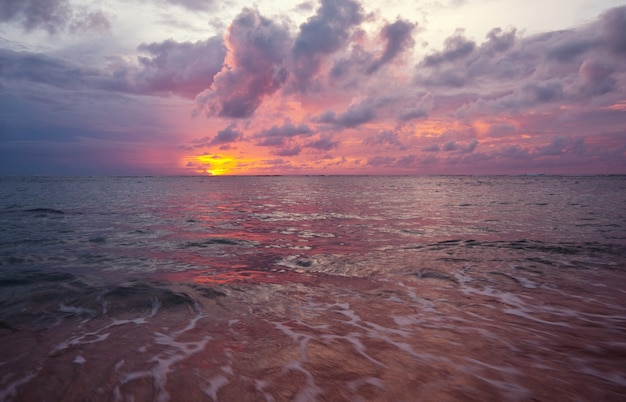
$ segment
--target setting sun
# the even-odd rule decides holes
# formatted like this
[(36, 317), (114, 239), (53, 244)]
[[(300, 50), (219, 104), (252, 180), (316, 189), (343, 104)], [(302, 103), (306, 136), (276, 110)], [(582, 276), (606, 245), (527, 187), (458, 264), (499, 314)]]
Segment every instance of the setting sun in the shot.
[(202, 155), (191, 157), (197, 162), (195, 166), (198, 166), (197, 173), (205, 173), (210, 175), (215, 176), (226, 174), (235, 162), (234, 158), (226, 156), (220, 155)]

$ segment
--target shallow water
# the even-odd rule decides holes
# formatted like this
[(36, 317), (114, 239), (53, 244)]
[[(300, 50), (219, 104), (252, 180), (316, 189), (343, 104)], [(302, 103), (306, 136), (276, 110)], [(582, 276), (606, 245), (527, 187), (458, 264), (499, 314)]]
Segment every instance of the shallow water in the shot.
[(271, 401), (528, 400), (624, 400), (626, 396), (626, 208), (626, 177), (231, 177), (193, 178), (0, 178), (0, 400), (174, 401), (179, 400)]

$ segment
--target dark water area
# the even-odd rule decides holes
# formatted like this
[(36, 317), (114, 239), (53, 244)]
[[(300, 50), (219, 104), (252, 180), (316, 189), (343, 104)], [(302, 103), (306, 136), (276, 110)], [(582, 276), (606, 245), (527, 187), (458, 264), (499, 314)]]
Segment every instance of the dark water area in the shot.
[(555, 401), (626, 401), (626, 176), (561, 177), (557, 176), (452, 177), (166, 177), (0, 178), (0, 401)]

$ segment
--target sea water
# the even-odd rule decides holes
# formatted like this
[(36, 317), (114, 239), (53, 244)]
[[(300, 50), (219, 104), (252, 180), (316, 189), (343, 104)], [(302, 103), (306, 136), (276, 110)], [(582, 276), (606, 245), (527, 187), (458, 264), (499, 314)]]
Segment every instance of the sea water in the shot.
[(0, 400), (16, 401), (441, 401), (536, 400), (621, 401), (626, 397), (626, 177), (495, 176), (491, 177), (444, 177), (0, 177)]

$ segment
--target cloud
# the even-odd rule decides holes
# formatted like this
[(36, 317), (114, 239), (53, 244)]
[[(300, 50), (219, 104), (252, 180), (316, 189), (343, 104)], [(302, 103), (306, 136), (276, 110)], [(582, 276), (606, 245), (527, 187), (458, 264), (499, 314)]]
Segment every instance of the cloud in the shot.
[[(565, 32), (557, 32), (546, 35), (545, 39), (553, 42), (554, 44), (547, 52), (546, 56), (562, 63), (567, 63), (572, 61), (592, 48), (596, 44), (592, 40), (585, 38), (572, 37), (571, 33)], [(561, 38), (554, 39), (558, 36)]]
[(396, 160), (396, 158), (395, 157), (387, 156), (375, 156), (367, 159), (367, 165), (378, 167), (379, 166), (389, 166), (393, 164)]
[(538, 102), (548, 102), (558, 100), (563, 97), (563, 88), (560, 82), (556, 80), (549, 80), (551, 81), (536, 82), (532, 82), (525, 85), (522, 89), (522, 102), (529, 104), (535, 104)]
[(428, 117), (428, 113), (429, 112), (424, 109), (420, 108), (415, 108), (417, 109), (411, 109), (403, 112), (398, 116), (398, 120), (404, 122), (410, 121), (411, 120), (423, 118)]
[(436, 52), (424, 58), (422, 64), (427, 67), (436, 67), (442, 64), (452, 62), (460, 59), (464, 59), (472, 53), (476, 47), (476, 43), (466, 39), (463, 35), (463, 30), (457, 30), (454, 35), (446, 39), (444, 45), (444, 50), (440, 52)]
[(478, 144), (478, 140), (473, 140), (465, 144), (452, 140), (445, 143), (441, 148), (444, 152), (455, 152), (463, 154), (468, 153), (472, 153)]
[(371, 146), (387, 146), (396, 147), (401, 150), (407, 149), (400, 139), (398, 133), (395, 131), (389, 130), (385, 130), (374, 136), (368, 137), (364, 140), (363, 139), (363, 144)]
[(288, 28), (277, 24), (259, 14), (257, 10), (245, 8), (235, 19), (229, 28), (226, 38), (226, 44), (228, 51), (225, 67), (214, 77), (213, 85), (196, 98), (199, 108), (208, 114), (228, 118), (249, 118), (259, 106), (265, 97), (274, 93), (287, 81), (287, 70), (285, 66), (285, 56), (288, 52), (291, 44)]
[(330, 124), (337, 128), (343, 129), (344, 128), (355, 128), (374, 119), (375, 117), (375, 109), (371, 103), (372, 102), (364, 102), (357, 105), (351, 105), (343, 114), (336, 115), (334, 111), (328, 111), (319, 116), (315, 121), (321, 123)]
[(185, 97), (191, 98), (211, 85), (213, 76), (222, 68), (225, 51), (220, 37), (213, 37), (205, 41), (180, 43), (170, 40), (160, 43), (144, 44), (139, 46), (138, 66), (123, 62), (98, 68), (80, 65), (66, 59), (38, 53), (20, 52), (0, 48), (0, 80), (18, 81), (29, 84), (44, 84), (64, 90), (101, 90), (133, 94), (154, 95), (165, 95), (174, 94)]
[(583, 138), (568, 138), (556, 136), (549, 145), (537, 148), (537, 154), (545, 156), (559, 156), (568, 153), (579, 155), (584, 155), (586, 152), (586, 145)]
[(492, 29), (486, 36), (489, 40), (482, 45), (480, 51), (492, 55), (509, 50), (513, 46), (515, 42), (516, 36), (516, 29), (513, 29), (507, 32), (505, 32), (499, 27)]
[(582, 81), (580, 91), (590, 97), (603, 95), (618, 89), (618, 81), (611, 76), (615, 72), (615, 67), (601, 59), (599, 60), (594, 57), (591, 57), (583, 61), (579, 69), (579, 74)]
[(286, 156), (284, 157), (291, 156), (295, 156), (301, 153), (302, 147), (298, 145), (297, 145), (290, 148), (285, 148), (275, 151), (275, 155), (280, 156)]
[(192, 11), (206, 11), (211, 9), (214, 4), (214, 0), (164, 0), (171, 4), (179, 5)]
[(602, 33), (602, 37), (609, 49), (613, 52), (622, 56), (626, 56), (626, 6), (611, 9), (601, 16)]
[(321, 0), (321, 5), (318, 9), (316, 14), (301, 25), (292, 50), (294, 62), (293, 70), (295, 87), (301, 92), (308, 90), (314, 77), (319, 71), (324, 58), (336, 52), (346, 45), (349, 39), (352, 29), (360, 24), (363, 19), (362, 8), (358, 2), (350, 0)]
[(405, 49), (414, 45), (414, 41), (411, 35), (417, 25), (400, 19), (395, 22), (384, 26), (381, 32), (381, 36), (385, 39), (386, 43), (384, 51), (380, 58), (377, 60), (367, 68), (367, 74), (371, 74), (375, 72), (384, 65), (390, 62)]
[(100, 11), (91, 11), (85, 8), (73, 8), (68, 0), (3, 0), (0, 3), (0, 22), (15, 22), (21, 25), (25, 31), (29, 32), (37, 29), (42, 29), (46, 31), (50, 34), (55, 34), (61, 31), (68, 30), (71, 32), (79, 32), (92, 31), (101, 32), (109, 30), (110, 23), (107, 17)]
[(351, 83), (355, 81), (355, 75), (365, 73), (365, 67), (373, 65), (375, 57), (371, 52), (365, 50), (363, 46), (356, 44), (354, 44), (349, 52), (345, 55), (340, 56), (333, 60), (333, 64), (329, 71), (329, 77), (331, 81), (337, 82), (341, 79), (348, 77)]
[(71, 17), (72, 13), (71, 7), (68, 0), (3, 0), (0, 4), (0, 21), (15, 21), (21, 24), (26, 31), (30, 31), (34, 29), (39, 28), (46, 30), (52, 34), (64, 28)]
[(478, 78), (487, 77), (491, 80), (506, 79), (510, 80), (517, 77), (532, 74), (534, 69), (525, 65), (517, 59), (522, 57), (513, 51), (516, 40), (516, 29), (505, 33), (499, 28), (494, 28), (486, 36), (487, 40), (478, 47), (475, 42), (465, 39), (462, 30), (457, 30), (454, 35), (446, 39), (444, 50), (427, 56), (418, 64), (416, 71), (416, 84), (428, 87), (442, 87), (459, 88), (474, 84), (484, 84), (475, 80)]
[(416, 66), (415, 85), (428, 87), (440, 101), (447, 93), (466, 94), (470, 99), (457, 110), (457, 116), (464, 118), (507, 113), (514, 114), (562, 109), (566, 106), (586, 105), (615, 102), (623, 98), (626, 85), (626, 66), (622, 44), (626, 42), (626, 30), (621, 22), (626, 21), (626, 7), (620, 7), (608, 11), (595, 21), (578, 28), (544, 33), (527, 37), (518, 37), (515, 30), (507, 32), (498, 29), (490, 31), (485, 42), (479, 46), (473, 46), (458, 33), (447, 39), (444, 51), (428, 55)]
[(217, 135), (210, 141), (209, 145), (220, 145), (232, 143), (237, 141), (243, 138), (243, 134), (239, 131), (235, 129), (235, 125), (232, 124), (222, 130), (218, 131)]
[(424, 146), (422, 149), (423, 152), (436, 152), (440, 151), (440, 147), (439, 144), (429, 144), (431, 145)]
[(286, 140), (296, 137), (303, 136), (309, 136), (313, 134), (313, 132), (309, 126), (305, 124), (301, 124), (297, 126), (290, 122), (286, 122), (283, 126), (273, 126), (269, 129), (260, 132), (253, 135), (253, 137), (261, 140), (257, 145), (266, 146), (280, 146), (284, 145)]
[(334, 141), (329, 137), (323, 137), (321, 139), (307, 143), (306, 146), (320, 151), (329, 151), (339, 146), (339, 141)]
[(193, 98), (201, 92), (210, 87), (213, 82), (213, 78), (222, 68), (226, 52), (222, 37), (213, 37), (204, 41), (179, 43), (172, 40), (168, 40), (160, 43), (143, 44), (139, 46), (138, 51), (146, 55), (137, 57), (141, 67), (135, 78), (138, 91), (142, 93), (173, 93), (184, 97)]
[(419, 163), (419, 159), (416, 155), (412, 154), (398, 158), (395, 162), (395, 166), (402, 168), (411, 168), (415, 166)]

